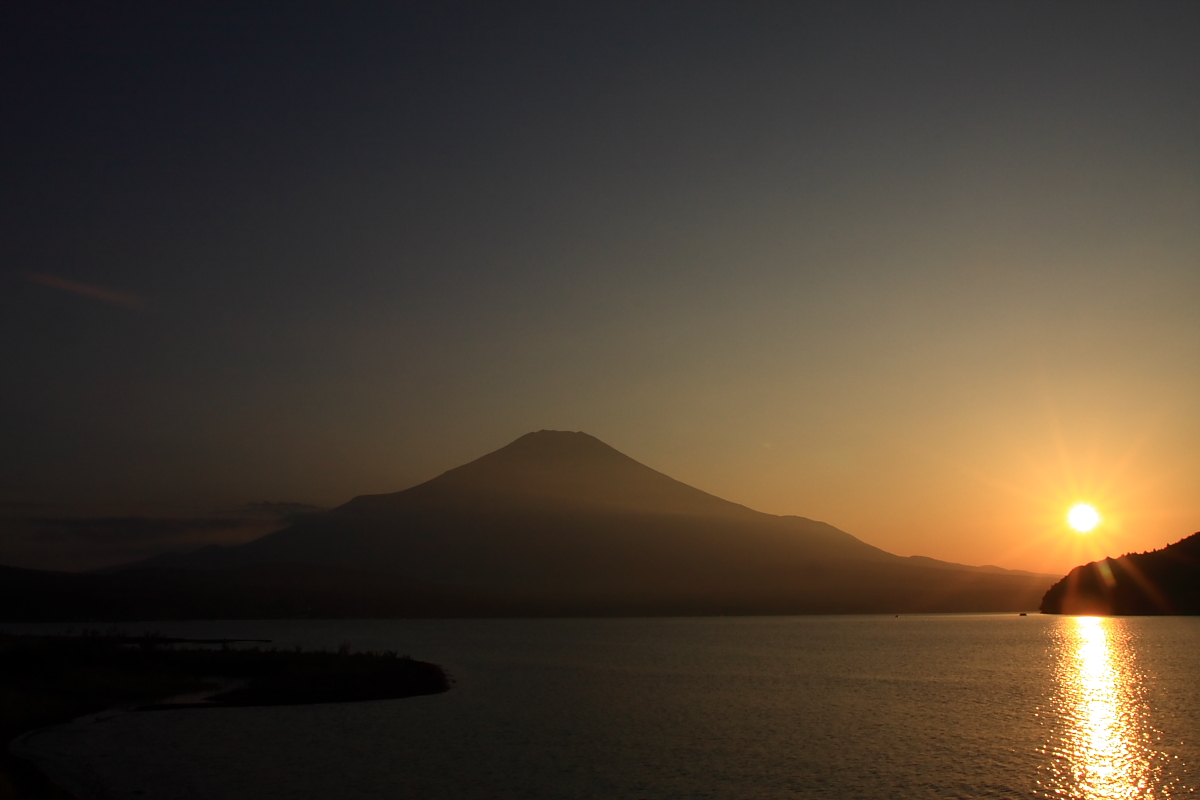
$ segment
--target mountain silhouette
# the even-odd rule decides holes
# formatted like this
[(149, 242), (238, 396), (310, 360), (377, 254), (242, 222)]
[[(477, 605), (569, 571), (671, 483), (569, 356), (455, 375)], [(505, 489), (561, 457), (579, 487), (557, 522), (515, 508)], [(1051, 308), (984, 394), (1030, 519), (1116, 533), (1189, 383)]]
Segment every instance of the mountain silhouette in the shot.
[(889, 560), (890, 555), (826, 524), (805, 519), (764, 514), (708, 494), (658, 473), (584, 433), (540, 431), (414, 488), (391, 494), (358, 497), (341, 507), (244, 546), (213, 555), (234, 564), (287, 560), (389, 571), (422, 581), (528, 593), (594, 593), (598, 598), (628, 592), (660, 594), (723, 584), (734, 585), (830, 560)]
[[(143, 618), (158, 604), (189, 616), (280, 614), (282, 609), (309, 616), (445, 616), (836, 613), (1033, 610), (1055, 577), (895, 556), (824, 523), (800, 517), (765, 514), (695, 489), (637, 462), (585, 432), (539, 431), (417, 486), (396, 493), (360, 496), (331, 511), (306, 515), (287, 528), (238, 547), (211, 547), (185, 555), (165, 555), (96, 577), (80, 591), (121, 617), (144, 600)], [(24, 576), (24, 586), (49, 579)], [(62, 595), (46, 602), (62, 609)]]
[(1043, 613), (1090, 615), (1135, 615), (1200, 614), (1200, 532), (1159, 550), (1106, 559), (1077, 567), (1048, 590), (1041, 604)]
[(799, 517), (764, 514), (700, 491), (645, 466), (584, 432), (539, 431), (413, 488), (390, 494), (361, 496), (329, 512), (315, 514), (249, 544), (149, 562), (146, 566), (228, 568), (275, 562), (305, 563), (389, 573), (424, 584), (459, 587), (529, 607), (622, 613), (651, 609), (685, 613), (690, 609), (730, 613), (755, 610), (830, 611), (914, 609), (997, 610), (1032, 609), (1051, 580), (1044, 576), (992, 571), (891, 555), (827, 524)]

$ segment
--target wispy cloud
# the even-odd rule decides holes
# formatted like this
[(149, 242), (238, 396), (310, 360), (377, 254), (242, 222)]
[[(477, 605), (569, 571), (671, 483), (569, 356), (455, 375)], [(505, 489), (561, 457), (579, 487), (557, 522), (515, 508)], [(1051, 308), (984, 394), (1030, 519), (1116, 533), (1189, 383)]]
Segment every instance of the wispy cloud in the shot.
[(161, 554), (187, 552), (211, 545), (238, 545), (278, 530), (320, 510), (317, 506), (296, 502), (256, 502), (211, 513), (158, 515), (148, 508), (92, 507), (50, 503), (22, 502), (0, 502), (0, 564), (37, 569), (66, 570), (88, 570), (133, 563)]
[(253, 502), (245, 505), (239, 510), (243, 514), (256, 518), (263, 517), (282, 520), (291, 522), (303, 517), (322, 511), (321, 507), (308, 504), (292, 502)]
[(248, 521), (241, 519), (221, 518), (199, 519), (161, 519), (141, 517), (101, 517), (97, 518), (55, 518), (26, 520), (26, 524), (33, 530), (35, 535), (47, 541), (85, 541), (95, 544), (111, 544), (141, 542), (172, 542), (178, 540), (184, 541), (200, 536), (248, 527)]
[(142, 298), (135, 294), (82, 283), (53, 276), (36, 273), (30, 273), (26, 276), (29, 281), (40, 285), (89, 297), (98, 301), (131, 309), (141, 308), (144, 304)]
[[(239, 545), (285, 527), (291, 520), (272, 515), (241, 513), (235, 516), (193, 517), (98, 516), (77, 517), (40, 515), (39, 511), (65, 511), (64, 507), (8, 504), (0, 507), (0, 564), (37, 569), (66, 570), (89, 570), (136, 562), (165, 553), (189, 552), (210, 545)], [(12, 515), (23, 510), (25, 515)]]

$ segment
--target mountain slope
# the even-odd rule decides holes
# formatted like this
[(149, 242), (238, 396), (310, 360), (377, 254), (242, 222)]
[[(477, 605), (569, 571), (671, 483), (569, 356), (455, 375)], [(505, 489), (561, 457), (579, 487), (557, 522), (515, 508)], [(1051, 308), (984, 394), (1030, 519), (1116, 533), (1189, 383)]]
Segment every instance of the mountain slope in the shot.
[(296, 561), (384, 571), (423, 581), (529, 593), (566, 591), (610, 595), (615, 591), (674, 592), (697, 587), (734, 587), (834, 561), (894, 561), (898, 559), (826, 524), (805, 519), (764, 514), (697, 490), (642, 465), (585, 433), (540, 431), (414, 488), (391, 494), (366, 496), (240, 547), (211, 552), (205, 559), (214, 567), (278, 561)]
[(1131, 615), (1200, 614), (1200, 532), (1160, 550), (1106, 559), (1077, 567), (1048, 590), (1041, 603), (1041, 612), (1088, 615)]
[(826, 524), (807, 519), (764, 514), (695, 489), (644, 466), (585, 433), (540, 431), (411, 489), (391, 494), (362, 496), (328, 513), (311, 515), (288, 528), (236, 548), (212, 548), (189, 556), (153, 559), (142, 566), (226, 569), (269, 563), (304, 563), (351, 570), (364, 570), (487, 597), (498, 607), (518, 607), (535, 613), (685, 613), (778, 613), (933, 610), (1032, 610), (1052, 577), (988, 571), (924, 559), (906, 559), (884, 552)]

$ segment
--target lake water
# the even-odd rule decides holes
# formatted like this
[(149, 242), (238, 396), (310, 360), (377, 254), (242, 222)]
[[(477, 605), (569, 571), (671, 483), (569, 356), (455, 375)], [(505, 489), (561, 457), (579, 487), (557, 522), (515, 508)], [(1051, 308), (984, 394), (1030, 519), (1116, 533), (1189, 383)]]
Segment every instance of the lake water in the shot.
[(158, 623), (144, 628), (178, 636), (270, 638), (279, 646), (393, 649), (447, 666), (457, 686), (443, 695), (371, 703), (252, 709), (207, 709), (128, 714), (41, 731), (28, 741), (99, 798), (473, 798), (1030, 798), (1158, 798), (1187, 796), (1200, 784), (1200, 618), (1083, 618), (1003, 615), (888, 616), (574, 620), (346, 621)]

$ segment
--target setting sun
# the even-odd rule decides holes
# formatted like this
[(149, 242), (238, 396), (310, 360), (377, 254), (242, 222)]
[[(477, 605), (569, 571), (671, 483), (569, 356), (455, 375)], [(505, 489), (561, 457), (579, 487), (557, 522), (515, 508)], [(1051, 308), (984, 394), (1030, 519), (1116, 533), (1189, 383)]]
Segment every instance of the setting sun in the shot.
[(1096, 509), (1089, 505), (1085, 504), (1078, 504), (1071, 508), (1067, 516), (1068, 524), (1075, 530), (1081, 533), (1085, 533), (1089, 532), (1099, 524), (1101, 518)]

